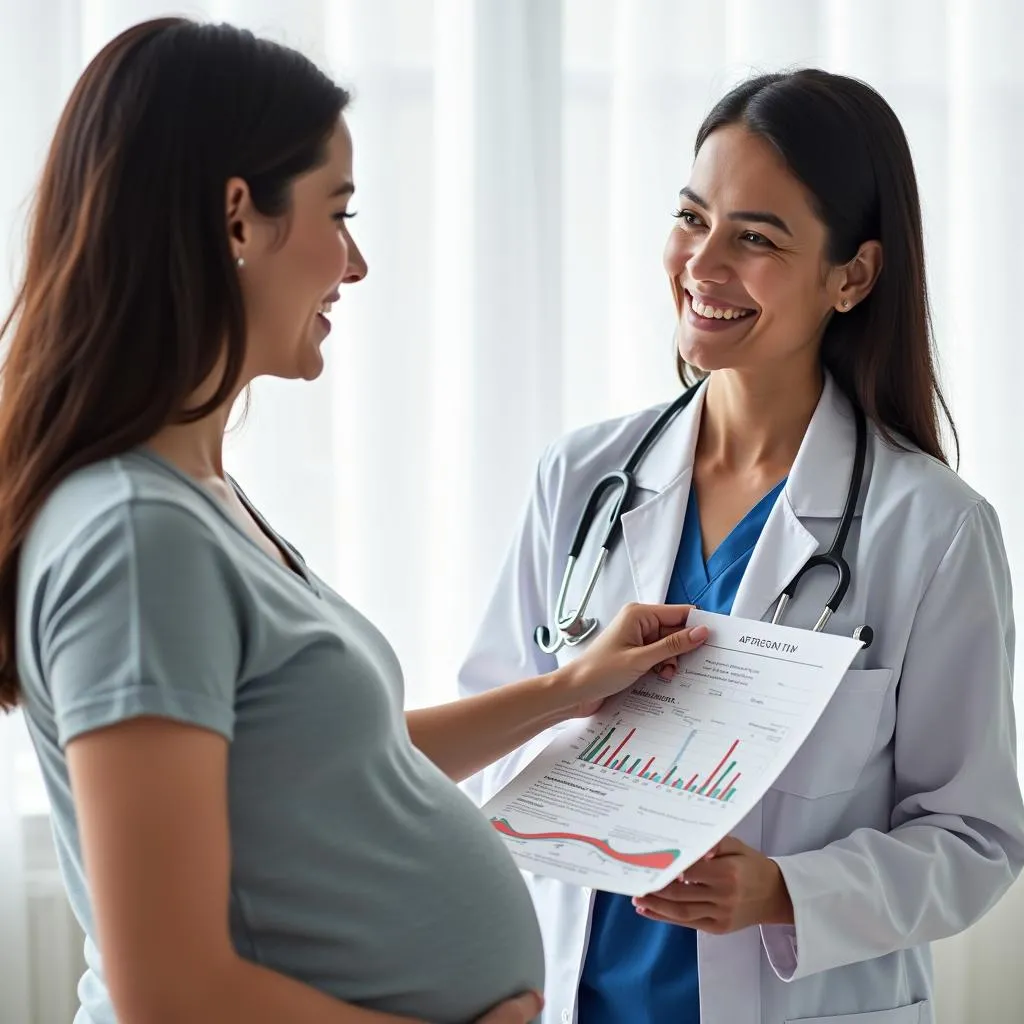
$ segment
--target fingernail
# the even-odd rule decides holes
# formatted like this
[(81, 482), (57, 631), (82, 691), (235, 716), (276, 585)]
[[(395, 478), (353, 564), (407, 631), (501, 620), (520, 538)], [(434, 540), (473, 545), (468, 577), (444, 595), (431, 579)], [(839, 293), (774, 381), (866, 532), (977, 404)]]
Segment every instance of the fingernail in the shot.
[(703, 625), (699, 625), (689, 630), (688, 636), (691, 642), (698, 643), (702, 642), (708, 638), (709, 634), (709, 630), (707, 626)]

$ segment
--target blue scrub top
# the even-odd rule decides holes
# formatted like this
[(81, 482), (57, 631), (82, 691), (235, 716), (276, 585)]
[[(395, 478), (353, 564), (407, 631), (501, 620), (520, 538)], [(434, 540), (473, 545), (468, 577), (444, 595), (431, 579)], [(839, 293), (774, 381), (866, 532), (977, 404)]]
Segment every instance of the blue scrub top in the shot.
[[(583, 1024), (697, 1024), (700, 1020), (696, 931), (689, 928), (652, 921), (637, 914), (629, 896), (600, 892), (595, 897), (590, 938), (581, 978), (578, 997), (578, 1020)], [(751, 555), (770, 512), (785, 483), (784, 479), (756, 504), (705, 563), (695, 488), (691, 488), (682, 533), (665, 602), (694, 605), (708, 611), (729, 614)]]

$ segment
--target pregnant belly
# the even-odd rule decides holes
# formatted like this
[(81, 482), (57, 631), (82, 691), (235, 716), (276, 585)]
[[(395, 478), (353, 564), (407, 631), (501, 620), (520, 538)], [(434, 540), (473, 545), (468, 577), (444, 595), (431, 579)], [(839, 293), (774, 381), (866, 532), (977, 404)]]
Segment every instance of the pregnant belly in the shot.
[(379, 813), (360, 836), (355, 830), (305, 864), (293, 860), (284, 879), (276, 869), (273, 884), (241, 885), (236, 890), (246, 911), (239, 913), (236, 943), (243, 954), (353, 1004), (440, 1024), (469, 1024), (499, 1002), (528, 990), (544, 991), (544, 962), (541, 935), (528, 889), (496, 831), (474, 805), (447, 778), (428, 774), (414, 793), (389, 792), (388, 813)]
[(544, 962), (541, 935), (528, 889), (495, 830), (462, 793), (456, 791), (454, 805), (442, 819), (451, 830), (452, 843), (437, 842), (445, 827), (438, 821), (431, 841), (420, 850), (425, 856), (415, 873), (418, 887), (404, 906), (409, 955), (420, 958), (401, 1010), (396, 1002), (389, 1012), (414, 1014), (442, 1024), (462, 1024), (476, 1019), (497, 1003), (531, 989), (544, 992)]

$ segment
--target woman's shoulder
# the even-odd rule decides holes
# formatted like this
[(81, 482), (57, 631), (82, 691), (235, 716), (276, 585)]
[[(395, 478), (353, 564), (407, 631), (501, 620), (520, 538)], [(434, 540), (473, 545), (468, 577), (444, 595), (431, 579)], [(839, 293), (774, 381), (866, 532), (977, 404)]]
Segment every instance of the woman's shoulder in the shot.
[(90, 463), (69, 474), (49, 494), (34, 519), (23, 546), (22, 571), (29, 567), (44, 568), (78, 550), (100, 546), (119, 536), (130, 535), (132, 544), (144, 543), (173, 546), (176, 538), (198, 539), (210, 535), (210, 515), (199, 495), (166, 467), (138, 450)]

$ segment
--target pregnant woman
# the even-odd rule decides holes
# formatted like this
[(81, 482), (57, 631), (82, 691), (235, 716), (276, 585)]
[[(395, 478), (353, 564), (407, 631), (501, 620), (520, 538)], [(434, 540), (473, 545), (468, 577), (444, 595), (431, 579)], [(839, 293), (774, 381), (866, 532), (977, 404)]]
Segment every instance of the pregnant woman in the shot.
[(383, 636), (314, 574), (223, 471), (222, 442), (229, 411), (256, 376), (315, 379), (339, 286), (361, 280), (367, 268), (349, 232), (353, 148), (343, 115), (348, 96), (300, 55), (233, 28), (166, 19), (139, 25), (116, 38), (90, 64), (73, 92), (51, 147), (34, 214), (24, 283), (3, 334), (9, 344), (0, 399), (0, 707), (22, 705), (49, 791), (63, 876), (88, 942), (77, 1024), (384, 1024), (399, 1022), (521, 1024), (538, 1014), (544, 973), (539, 929), (524, 885), (496, 833), (454, 784), (553, 724), (580, 713), (701, 641), (680, 607), (632, 606), (616, 619), (592, 650), (572, 666), (457, 703), (404, 715), (402, 670)]

